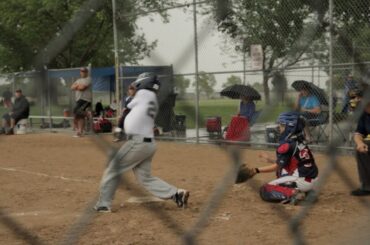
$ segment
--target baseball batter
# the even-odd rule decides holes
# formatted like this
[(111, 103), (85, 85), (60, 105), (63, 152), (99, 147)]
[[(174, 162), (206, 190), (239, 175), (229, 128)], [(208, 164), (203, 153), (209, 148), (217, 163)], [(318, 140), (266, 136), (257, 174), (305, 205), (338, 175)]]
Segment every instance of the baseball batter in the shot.
[(125, 131), (128, 136), (128, 141), (120, 148), (115, 157), (119, 159), (118, 161), (111, 161), (108, 166), (103, 175), (100, 187), (100, 197), (94, 209), (98, 212), (111, 212), (111, 205), (114, 195), (119, 183), (121, 174), (132, 169), (138, 181), (152, 194), (157, 197), (164, 199), (171, 199), (176, 203), (178, 207), (186, 207), (189, 196), (189, 191), (183, 189), (179, 189), (158, 178), (151, 175), (151, 161), (156, 151), (156, 147), (155, 143), (153, 130), (155, 117), (158, 111), (158, 105), (156, 93), (159, 89), (160, 84), (156, 75), (149, 73), (142, 73), (133, 84), (136, 88), (136, 93), (134, 99), (126, 106), (131, 110), (125, 119), (124, 126)]

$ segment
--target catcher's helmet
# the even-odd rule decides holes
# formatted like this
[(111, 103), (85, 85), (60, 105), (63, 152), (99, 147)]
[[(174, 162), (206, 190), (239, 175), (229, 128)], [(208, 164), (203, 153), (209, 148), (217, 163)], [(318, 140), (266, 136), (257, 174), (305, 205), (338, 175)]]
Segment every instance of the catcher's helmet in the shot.
[(132, 84), (136, 89), (136, 90), (145, 89), (153, 91), (155, 91), (155, 92), (159, 90), (160, 84), (159, 80), (158, 80), (156, 75), (153, 73), (141, 73), (137, 78)]
[(305, 120), (301, 117), (299, 113), (295, 112), (284, 112), (279, 115), (279, 116), (277, 120), (277, 123), (285, 125), (285, 129), (283, 133), (281, 133), (280, 137), (280, 141), (284, 141), (290, 138), (294, 135), (301, 135), (305, 126)]

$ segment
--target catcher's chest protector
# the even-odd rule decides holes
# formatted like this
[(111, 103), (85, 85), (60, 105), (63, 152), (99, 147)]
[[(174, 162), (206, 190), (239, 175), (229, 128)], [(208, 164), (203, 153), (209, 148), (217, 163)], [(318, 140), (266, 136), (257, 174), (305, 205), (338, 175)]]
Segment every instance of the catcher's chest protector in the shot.
[(242, 116), (233, 116), (227, 131), (226, 136), (226, 140), (237, 141), (248, 141), (250, 138), (250, 133), (249, 122), (247, 118)]

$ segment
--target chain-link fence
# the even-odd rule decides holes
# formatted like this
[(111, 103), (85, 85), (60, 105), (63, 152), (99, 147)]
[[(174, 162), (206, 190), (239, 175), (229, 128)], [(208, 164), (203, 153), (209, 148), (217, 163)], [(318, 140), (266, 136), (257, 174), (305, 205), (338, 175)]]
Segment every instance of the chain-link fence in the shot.
[[(368, 1), (249, 1), (245, 0), (223, 1), (186, 1), (152, 6), (151, 11), (141, 11), (140, 5), (125, 8), (123, 0), (117, 6), (117, 41), (115, 49), (119, 65), (128, 65), (125, 53), (120, 53), (124, 32), (120, 22), (135, 20), (136, 24), (149, 40), (156, 40), (157, 48), (149, 57), (143, 60), (142, 65), (168, 65), (172, 69), (158, 74), (164, 85), (159, 96), (161, 107), (156, 123), (161, 129), (160, 139), (186, 140), (193, 143), (208, 142), (217, 144), (230, 155), (231, 168), (220, 181), (206, 203), (195, 222), (185, 229), (180, 226), (169, 212), (149, 205), (145, 206), (159, 218), (170, 224), (174, 234), (180, 236), (185, 244), (196, 244), (199, 234), (207, 228), (207, 223), (217, 209), (234, 180), (241, 163), (241, 153), (245, 147), (269, 146), (278, 144), (274, 125), (278, 115), (285, 111), (299, 111), (304, 114), (308, 123), (307, 132), (313, 147), (317, 146), (327, 154), (328, 162), (321, 171), (316, 191), (309, 194), (303, 207), (297, 213), (291, 214), (281, 205), (271, 204), (291, 231), (292, 241), (297, 244), (306, 244), (306, 238), (301, 230), (302, 222), (316, 202), (331, 173), (336, 172), (349, 187), (355, 188), (353, 181), (338, 163), (338, 152), (344, 148), (353, 150), (352, 136), (357, 122), (370, 98), (369, 82), (370, 42), (370, 5)], [(53, 115), (53, 105), (71, 105), (71, 98), (67, 88), (72, 81), (48, 79), (48, 84), (41, 84), (42, 92), (29, 92), (29, 96), (38, 96), (49, 113), (39, 111), (40, 115)], [(81, 216), (68, 231), (62, 242), (66, 244), (76, 244), (95, 217), (91, 207), (97, 200), (93, 199)], [(44, 244), (41, 240), (0, 209), (0, 221), (22, 240), (32, 244)], [(243, 104), (248, 104), (247, 124), (242, 141), (236, 138), (242, 147), (229, 143), (228, 132), (234, 117), (244, 113)], [(221, 96), (220, 91), (237, 84), (248, 85), (256, 90), (261, 97), (252, 100), (250, 94), (232, 99)], [(115, 89), (117, 99), (121, 100), (129, 83), (136, 77), (122, 70), (116, 76), (121, 88)], [(119, 161), (116, 150), (104, 138), (94, 135), (97, 146), (108, 154), (108, 161)], [(262, 184), (252, 179), (248, 184), (257, 192)], [(366, 208), (370, 208), (369, 199), (358, 199)], [(53, 96), (51, 87), (59, 87), (57, 96)], [(366, 243), (369, 237), (365, 237), (359, 243)], [(24, 87), (34, 74), (24, 81)], [(141, 193), (138, 189), (132, 188), (132, 192)], [(122, 185), (130, 184), (123, 178)], [(49, 45), (61, 45), (57, 41)], [(87, 6), (95, 1), (87, 1)]]

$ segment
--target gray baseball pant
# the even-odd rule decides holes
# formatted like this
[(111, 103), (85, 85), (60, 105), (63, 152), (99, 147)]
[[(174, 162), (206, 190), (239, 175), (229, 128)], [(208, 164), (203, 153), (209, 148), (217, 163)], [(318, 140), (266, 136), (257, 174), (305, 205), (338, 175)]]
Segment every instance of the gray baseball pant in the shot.
[(148, 191), (155, 196), (164, 199), (169, 199), (177, 192), (177, 188), (169, 184), (158, 178), (151, 175), (151, 161), (156, 151), (156, 147), (154, 140), (151, 142), (143, 142), (144, 138), (140, 136), (133, 136), (133, 138), (127, 141), (119, 150), (116, 154), (116, 161), (112, 160), (109, 164), (103, 175), (100, 187), (100, 197), (95, 207), (110, 207), (116, 190), (120, 181), (121, 174), (132, 169), (139, 183)]

